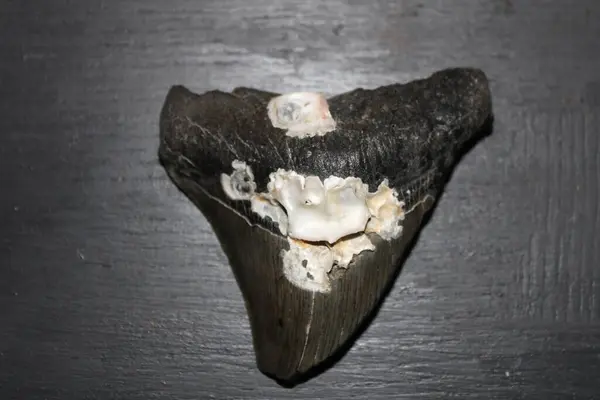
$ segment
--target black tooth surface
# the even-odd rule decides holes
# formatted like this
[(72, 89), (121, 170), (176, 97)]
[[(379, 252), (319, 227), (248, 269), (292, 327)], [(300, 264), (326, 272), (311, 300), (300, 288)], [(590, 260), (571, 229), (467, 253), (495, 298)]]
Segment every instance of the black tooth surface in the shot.
[[(248, 88), (237, 88), (232, 94), (216, 91), (198, 95), (181, 86), (171, 87), (161, 113), (159, 158), (174, 183), (200, 208), (211, 224), (229, 261), (245, 300), (252, 331), (258, 368), (284, 385), (293, 385), (321, 372), (343, 355), (372, 318), (392, 284), (418, 235), (429, 212), (434, 205), (454, 167), (464, 152), (486, 133), (491, 121), (491, 102), (487, 79), (481, 70), (464, 68), (442, 70), (425, 79), (368, 90), (359, 89), (329, 98), (330, 109), (338, 124), (337, 130), (322, 137), (302, 139), (286, 137), (284, 131), (271, 127), (266, 111), (266, 103), (276, 94)], [(220, 173), (231, 173), (233, 160), (245, 161), (252, 169), (259, 191), (265, 191), (269, 174), (279, 168), (290, 169), (305, 175), (316, 175), (323, 179), (331, 175), (360, 177), (373, 190), (387, 177), (410, 211), (403, 222), (403, 233), (398, 239), (387, 241), (372, 236), (376, 251), (362, 253), (355, 257), (348, 269), (330, 276), (332, 288), (329, 294), (315, 293), (297, 288), (283, 277), (281, 251), (287, 249), (288, 243), (271, 222), (262, 220), (250, 211), (248, 202), (228, 200), (220, 187)]]

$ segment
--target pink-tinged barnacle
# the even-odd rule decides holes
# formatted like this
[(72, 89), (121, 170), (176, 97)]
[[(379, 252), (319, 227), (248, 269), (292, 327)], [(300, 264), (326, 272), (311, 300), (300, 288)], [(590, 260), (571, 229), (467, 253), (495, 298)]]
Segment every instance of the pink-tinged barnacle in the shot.
[(268, 115), (273, 127), (287, 130), (286, 135), (293, 137), (303, 138), (324, 135), (336, 129), (336, 123), (332, 116), (326, 99), (322, 94), (309, 92), (292, 92), (294, 93), (285, 94), (272, 98), (267, 105)]

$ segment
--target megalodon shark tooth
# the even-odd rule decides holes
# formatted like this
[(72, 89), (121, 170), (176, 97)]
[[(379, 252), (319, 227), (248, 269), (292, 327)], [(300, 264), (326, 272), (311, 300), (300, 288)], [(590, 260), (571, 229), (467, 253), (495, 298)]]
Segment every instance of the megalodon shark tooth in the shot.
[(460, 157), (487, 132), (492, 118), (491, 97), (487, 78), (481, 70), (469, 68), (455, 68), (439, 71), (424, 79), (367, 90), (358, 89), (328, 98), (319, 93), (301, 92), (282, 94), (240, 87), (229, 93), (215, 90), (198, 95), (182, 86), (172, 86), (161, 110), (159, 159), (174, 183), (203, 212), (218, 237), (245, 300), (259, 370), (285, 385), (293, 385), (323, 370), (344, 353), (373, 316), (396, 277), (402, 263)]

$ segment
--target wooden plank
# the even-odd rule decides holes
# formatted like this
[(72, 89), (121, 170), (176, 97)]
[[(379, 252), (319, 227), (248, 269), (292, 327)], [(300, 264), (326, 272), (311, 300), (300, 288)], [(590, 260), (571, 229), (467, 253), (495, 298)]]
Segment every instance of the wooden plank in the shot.
[[(33, 2), (0, 1), (0, 80), (4, 101), (0, 102), (0, 323), (0, 393), (2, 398), (177, 398), (261, 399), (314, 398), (342, 399), (433, 398), (597, 398), (600, 370), (600, 221), (598, 183), (600, 179), (600, 51), (600, 2), (580, 0), (575, 7), (557, 0), (427, 1), (310, 1), (226, 0)], [(482, 68), (491, 79), (496, 117), (495, 132), (465, 157), (379, 315), (345, 358), (327, 372), (294, 389), (283, 389), (257, 371), (243, 302), (223, 254), (205, 219), (171, 184), (157, 162), (158, 114), (169, 85), (181, 83), (196, 91), (251, 86), (278, 91), (305, 89), (331, 93), (413, 79), (455, 64)]]

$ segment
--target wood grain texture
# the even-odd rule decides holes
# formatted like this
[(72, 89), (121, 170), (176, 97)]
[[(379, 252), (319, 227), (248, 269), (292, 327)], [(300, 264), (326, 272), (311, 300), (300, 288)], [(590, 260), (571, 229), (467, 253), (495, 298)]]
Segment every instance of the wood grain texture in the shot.
[[(576, 7), (560, 0), (412, 1), (325, 1), (216, 0), (160, 2), (155, 0), (23, 1), (0, 0), (0, 183), (0, 398), (281, 399), (316, 398), (339, 399), (488, 398), (597, 399), (600, 370), (600, 221), (598, 183), (600, 179), (600, 43), (600, 2), (579, 0)], [(460, 163), (437, 209), (376, 320), (343, 360), (323, 375), (292, 390), (279, 387), (256, 370), (243, 302), (225, 257), (202, 214), (170, 183), (156, 160), (158, 114), (168, 87), (179, 82), (198, 92), (252, 85), (275, 91), (302, 89), (337, 93), (360, 86), (369, 87), (426, 76), (436, 70), (458, 64), (481, 68), (490, 76), (496, 117), (494, 133)]]

